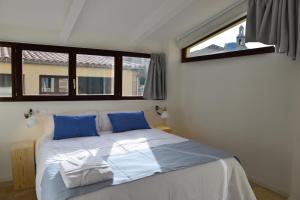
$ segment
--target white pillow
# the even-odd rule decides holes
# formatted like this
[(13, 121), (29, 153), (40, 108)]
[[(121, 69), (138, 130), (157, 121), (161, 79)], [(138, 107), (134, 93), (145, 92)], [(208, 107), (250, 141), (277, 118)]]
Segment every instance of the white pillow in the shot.
[(67, 113), (69, 114), (49, 114), (48, 117), (47, 115), (43, 121), (44, 133), (48, 135), (54, 135), (54, 124), (53, 115), (62, 116), (89, 116), (91, 115), (96, 116), (96, 121), (95, 119), (96, 124), (96, 128), (98, 133), (100, 132), (99, 117), (99, 116), (98, 112), (86, 112), (82, 113), (74, 114)]

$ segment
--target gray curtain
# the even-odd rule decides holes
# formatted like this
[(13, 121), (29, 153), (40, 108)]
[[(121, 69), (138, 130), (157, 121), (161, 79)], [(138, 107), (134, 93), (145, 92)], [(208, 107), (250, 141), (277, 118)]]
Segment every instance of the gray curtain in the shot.
[(246, 42), (261, 42), (265, 44), (274, 45), (276, 46), (276, 51), (280, 53), (287, 53), (288, 56), (294, 59), (300, 60), (300, 15), (300, 11), (299, 0), (249, 0), (248, 3), (247, 21), (246, 36)]
[(165, 55), (163, 54), (152, 54), (151, 57), (150, 66), (149, 64), (148, 74), (146, 82), (143, 96), (145, 99), (158, 100), (162, 100), (166, 99), (167, 94), (166, 87), (166, 68)]

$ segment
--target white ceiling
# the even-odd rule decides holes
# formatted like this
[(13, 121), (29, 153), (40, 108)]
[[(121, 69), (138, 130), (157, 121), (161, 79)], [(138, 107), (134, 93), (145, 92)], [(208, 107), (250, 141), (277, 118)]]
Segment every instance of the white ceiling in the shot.
[(172, 39), (215, 14), (238, 0), (129, 0), (0, 0), (0, 40), (5, 41), (30, 42), (35, 43), (52, 44), (122, 50), (133, 50), (140, 49), (144, 51), (160, 50), (162, 41)]

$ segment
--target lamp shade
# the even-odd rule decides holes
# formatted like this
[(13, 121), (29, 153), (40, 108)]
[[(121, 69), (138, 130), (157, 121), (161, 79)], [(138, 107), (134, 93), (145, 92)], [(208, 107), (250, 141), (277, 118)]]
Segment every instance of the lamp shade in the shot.
[(169, 116), (168, 112), (167, 111), (163, 111), (161, 115), (162, 120), (163, 119), (167, 119)]
[(27, 128), (33, 128), (37, 123), (37, 118), (34, 116), (32, 116), (26, 119), (26, 124)]

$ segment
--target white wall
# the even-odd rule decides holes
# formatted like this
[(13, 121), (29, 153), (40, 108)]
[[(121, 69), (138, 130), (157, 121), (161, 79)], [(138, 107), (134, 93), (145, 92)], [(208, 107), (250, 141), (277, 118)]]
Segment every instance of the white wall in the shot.
[[(267, 54), (180, 64), (180, 49), (176, 48), (173, 42), (166, 42), (165, 51), (168, 55), (168, 69), (172, 71), (168, 83), (172, 83), (168, 92), (173, 93), (168, 101), (168, 105), (172, 104), (172, 117), (176, 118), (175, 122), (181, 135), (194, 138), (202, 142), (234, 152), (239, 156), (248, 175), (253, 181), (286, 195), (291, 192), (298, 195), (295, 199), (299, 199), (299, 192), (300, 179), (298, 172), (300, 165), (299, 151), (300, 129), (299, 121), (300, 113), (300, 86), (296, 90), (295, 85), (300, 85), (300, 65), (290, 60), (286, 55)], [(234, 0), (216, 1), (202, 0), (195, 1), (187, 8), (177, 16), (173, 18), (161, 29), (152, 34), (152, 38), (164, 38), (164, 41), (173, 39), (205, 21), (229, 5), (237, 1)], [(294, 112), (296, 107), (298, 111)]]
[(293, 141), (292, 145), (293, 149), (292, 165), (291, 178), (291, 192), (290, 190), (291, 195), (290, 199), (292, 200), (296, 200), (300, 199), (300, 192), (299, 188), (300, 184), (300, 172), (299, 174), (300, 166), (300, 69), (298, 66), (297, 71), (297, 73), (295, 73), (297, 77), (297, 78), (294, 85), (295, 85), (295, 89), (294, 93), (295, 97), (293, 99), (293, 113), (292, 128), (293, 138), (292, 136)]
[[(291, 183), (290, 200), (299, 200), (300, 198), (300, 192), (299, 188), (300, 184), (300, 176), (299, 172), (300, 166), (300, 132), (298, 128), (298, 131), (293, 134), (295, 134), (293, 138), (294, 139), (293, 146), (293, 153), (292, 168), (291, 179)], [(298, 124), (299, 122), (299, 116), (298, 118)]]
[(175, 133), (179, 135), (184, 135), (181, 126), (181, 92), (181, 83), (182, 85), (180, 72), (181, 66), (177, 64), (180, 63), (180, 58), (177, 56), (181, 54), (178, 48), (177, 49), (174, 43), (170, 41), (164, 44), (164, 52), (166, 52), (167, 75), (167, 104), (169, 115), (170, 113), (169, 123)]
[(291, 107), (296, 68), (296, 63), (288, 59), (285, 55), (267, 54), (259, 55), (206, 61), (189, 63), (181, 65), (182, 86), (181, 103), (182, 111), (181, 116), (182, 126), (186, 133), (200, 141), (218, 147), (223, 148), (236, 154), (240, 158), (245, 169), (251, 180), (268, 187), (285, 195), (289, 194), (290, 186), (291, 161), (292, 157), (290, 122), (291, 122)]
[[(189, 137), (194, 138), (202, 142), (231, 151), (239, 156), (249, 178), (255, 182), (287, 196), (291, 193), (294, 199), (300, 199), (299, 189), (300, 181), (299, 171), (300, 167), (300, 120), (300, 67), (299, 63), (291, 61), (286, 55), (268, 54), (206, 61), (182, 64), (180, 62), (180, 51), (173, 42), (167, 42), (164, 48), (168, 55), (168, 69), (172, 70), (169, 81), (172, 85), (168, 92), (174, 93), (168, 101), (168, 106), (172, 108), (172, 116), (180, 134)], [(211, 2), (212, 1), (196, 1), (172, 20), (162, 29), (153, 34), (152, 38), (159, 37), (168, 40), (174, 38), (213, 16), (219, 11), (224, 9), (226, 4), (234, 1)]]
[[(1, 113), (0, 122), (0, 182), (3, 181), (11, 180), (10, 148), (11, 144), (15, 142), (27, 139), (35, 139), (39, 137), (42, 133), (42, 127), (43, 126), (39, 125), (31, 129), (26, 127), (26, 122), (23, 115), (29, 108), (38, 109), (48, 109), (49, 114), (50, 113), (78, 112), (95, 110), (99, 111), (108, 110), (128, 110), (135, 109), (154, 110), (154, 105), (165, 105), (165, 101), (144, 101), (139, 100), (135, 101), (97, 101), (91, 102), (87, 101), (75, 102), (77, 101), (71, 102), (0, 102), (0, 115)], [(160, 123), (158, 119), (154, 117), (152, 123)]]

